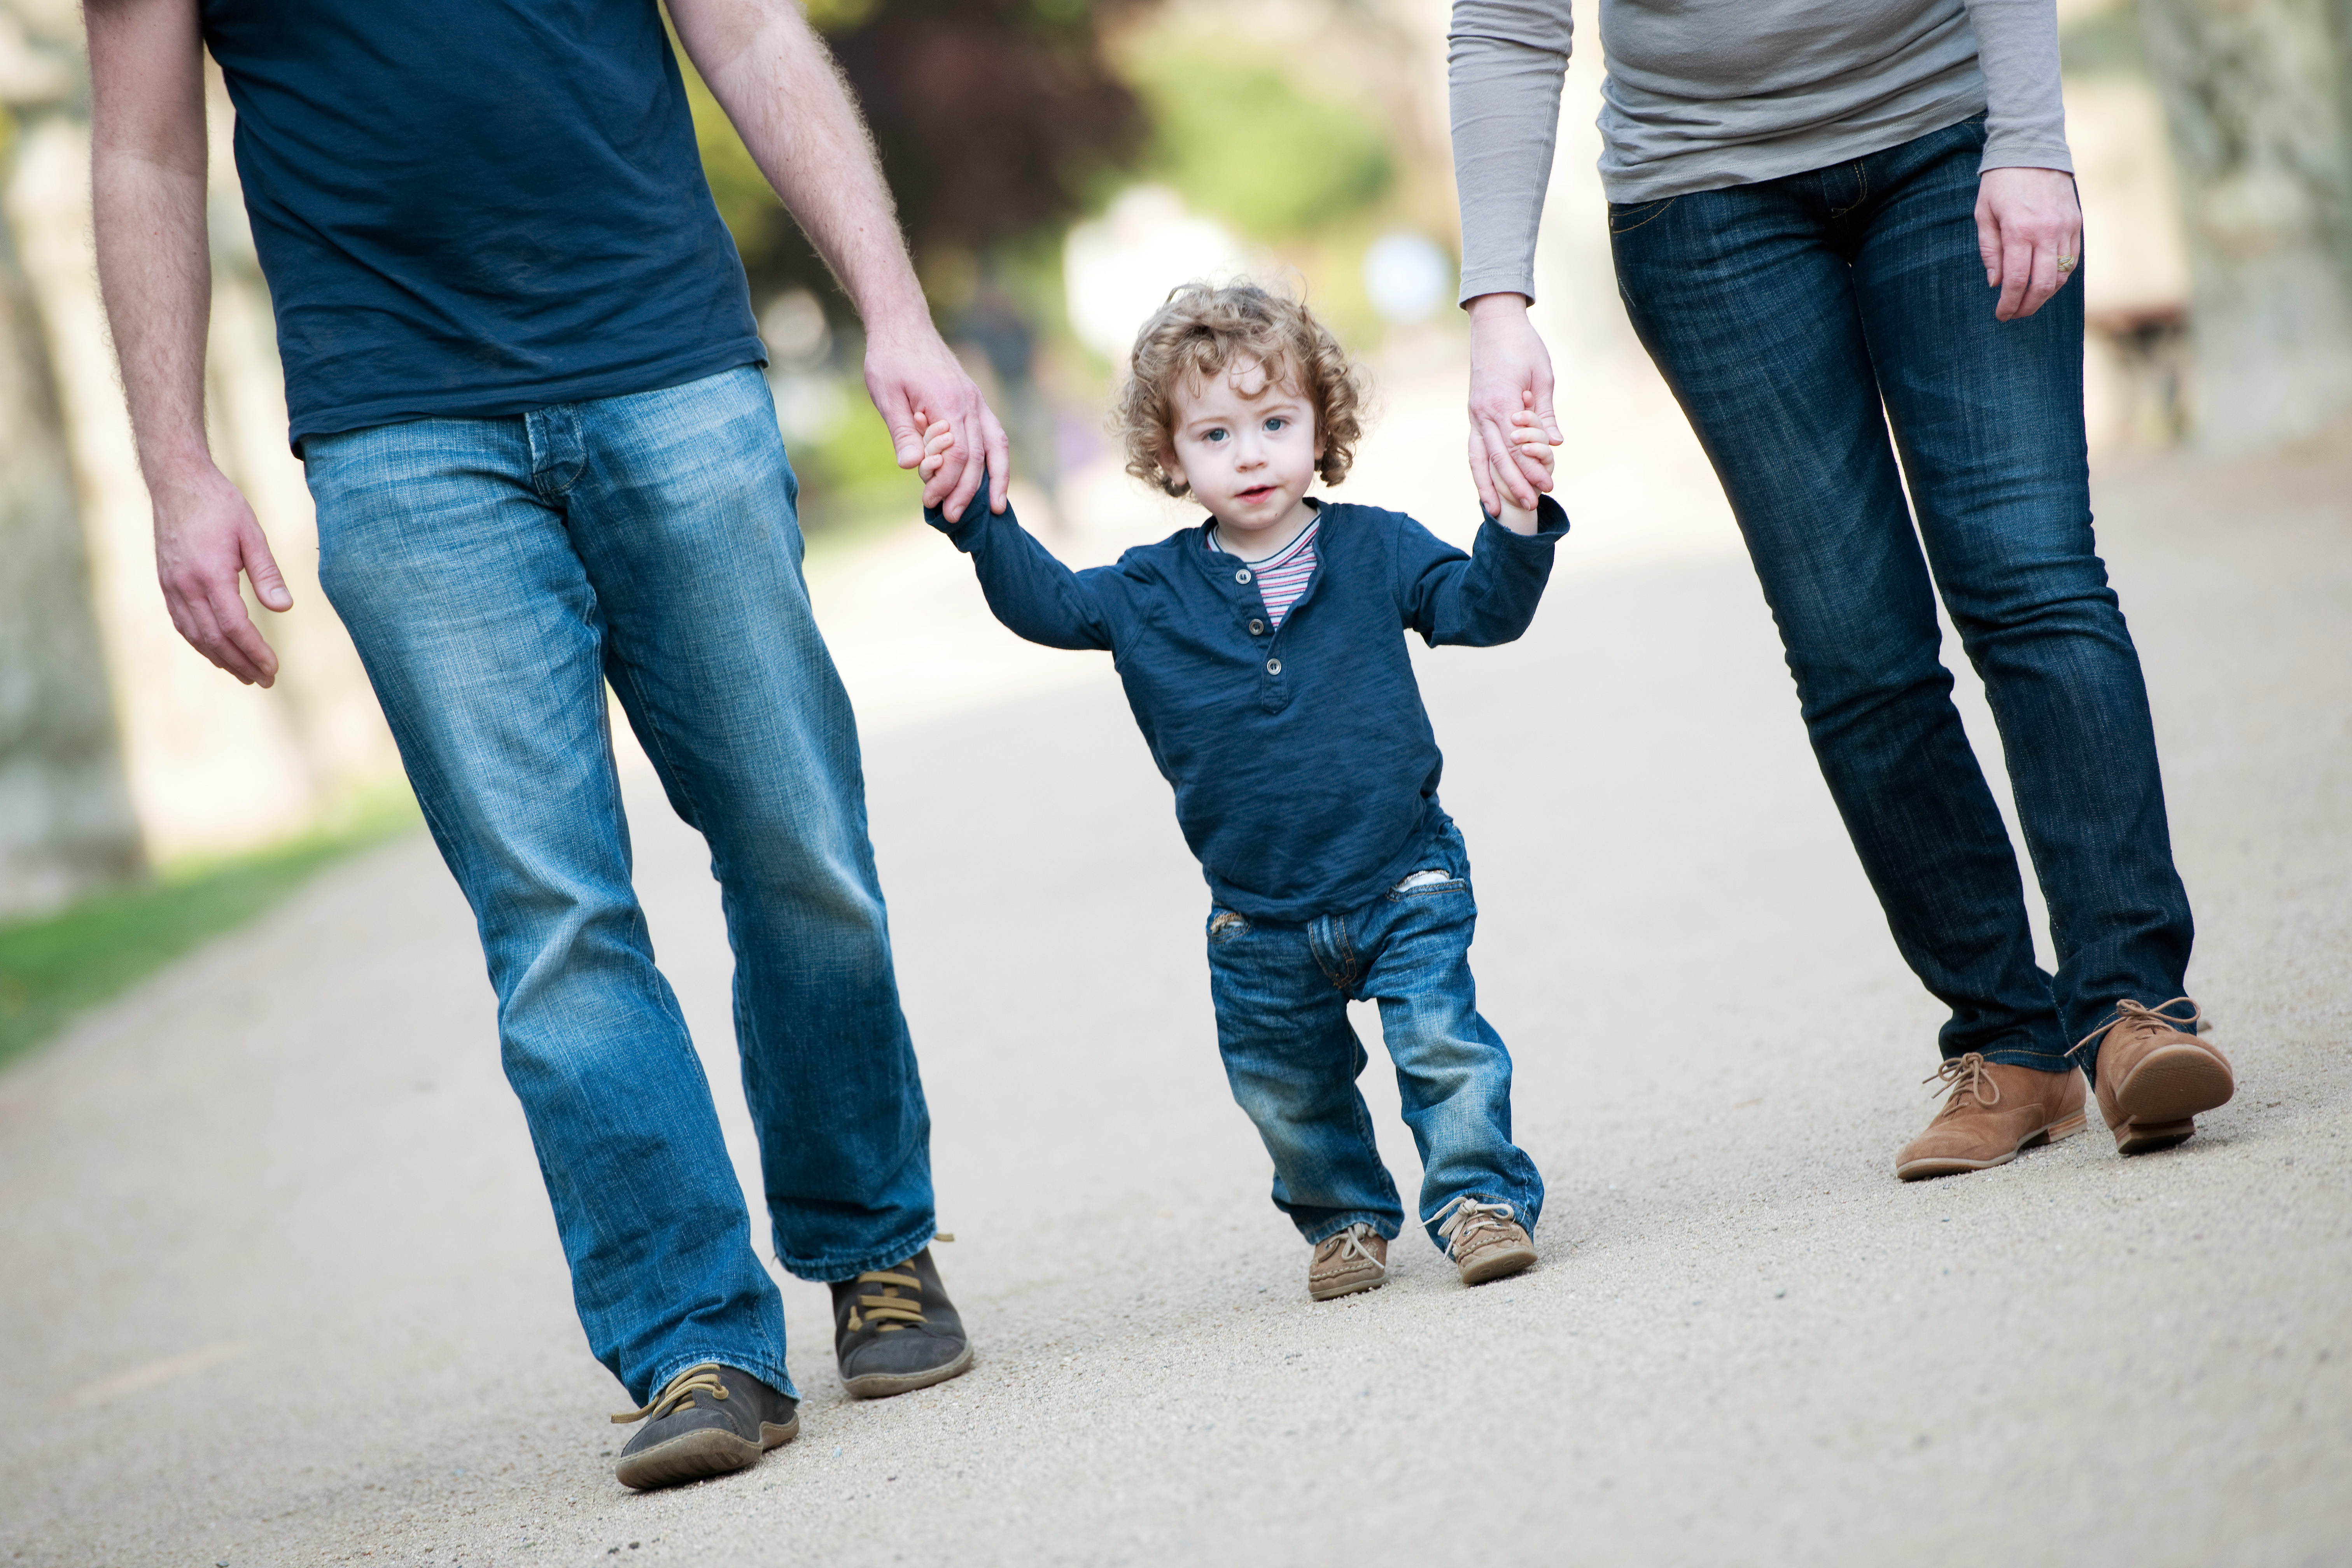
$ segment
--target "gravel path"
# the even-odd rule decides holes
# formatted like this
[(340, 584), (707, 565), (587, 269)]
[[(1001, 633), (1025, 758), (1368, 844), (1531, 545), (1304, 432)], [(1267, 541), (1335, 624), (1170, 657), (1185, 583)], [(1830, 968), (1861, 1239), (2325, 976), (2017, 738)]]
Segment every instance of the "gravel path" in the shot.
[[(1564, 569), (1535, 631), (1514, 648), (1429, 657), (1424, 678), (1481, 886), (1483, 1003), (1517, 1055), (1519, 1131), (1551, 1184), (1536, 1270), (1473, 1293), (1410, 1236), (1390, 1289), (1323, 1307), (1304, 1299), (1302, 1247), (1265, 1203), (1264, 1162), (1217, 1067), (1198, 936), (1205, 896), (1102, 661), (986, 710), (876, 727), (868, 747), (875, 829), (936, 1121), (947, 1276), (978, 1336), (979, 1368), (939, 1390), (853, 1406), (831, 1368), (821, 1288), (786, 1280), (805, 1433), (743, 1477), (643, 1498), (610, 1479), (621, 1395), (585, 1353), (520, 1115), (496, 1067), (489, 996), (464, 906), (421, 838), (374, 854), (110, 1007), (0, 1080), (0, 1368), (18, 1404), (0, 1439), (0, 1564), (986, 1563), (2342, 1563), (2352, 1516), (2352, 457), (2226, 468), (2171, 460), (2102, 479), (2103, 537), (2151, 676), (2180, 857), (2203, 930), (2193, 982), (2242, 1071), (2242, 1093), (2181, 1150), (2125, 1163), (2097, 1131), (1993, 1173), (1905, 1187), (1890, 1156), (1926, 1118), (1937, 1011), (1899, 964), (1812, 768), (1753, 578), (1720, 551), (1644, 568)], [(656, 937), (725, 1098), (732, 1094), (724, 944), (701, 853), (637, 777), (635, 832)], [(1367, 1086), (1402, 1184), (1417, 1170), (1376, 1049)]]

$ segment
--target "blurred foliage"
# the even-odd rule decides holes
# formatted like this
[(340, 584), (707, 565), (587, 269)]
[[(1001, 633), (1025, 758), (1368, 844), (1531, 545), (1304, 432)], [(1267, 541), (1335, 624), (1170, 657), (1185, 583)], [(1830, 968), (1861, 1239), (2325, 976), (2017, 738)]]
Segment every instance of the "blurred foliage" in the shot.
[[(1112, 174), (1130, 163), (1147, 132), (1143, 107), (1103, 54), (1097, 26), (1107, 13), (1131, 8), (1141, 0), (818, 0), (807, 11), (835, 55), (865, 113), (919, 268), (925, 275), (1061, 226), (1083, 211)], [(721, 214), (733, 233), (758, 299), (797, 285), (839, 300), (829, 276), (681, 51), (702, 157)]]
[(2129, 8), (2118, 8), (2086, 17), (2063, 28), (2061, 35), (2062, 68), (2070, 75), (2144, 75), (2147, 67), (2137, 21)]
[[(1038, 376), (1084, 401), (1108, 370), (1069, 339), (1063, 304), (1063, 240), (1067, 228), (1139, 177), (1171, 185), (1191, 207), (1272, 248), (1297, 284), (1312, 277), (1317, 308), (1349, 341), (1374, 342), (1383, 327), (1361, 292), (1360, 257), (1403, 196), (1397, 144), (1375, 108), (1321, 90), (1311, 61), (1297, 61), (1156, 11), (1155, 0), (811, 0), (806, 12), (836, 56), (867, 121), (925, 289), (951, 339), (987, 313), (986, 300), (1011, 304), (1035, 335)], [(756, 302), (803, 287), (824, 300), (834, 328), (829, 363), (789, 374), (835, 375), (845, 395), (838, 418), (794, 430), (790, 457), (812, 496), (803, 524), (820, 527), (911, 505), (919, 485), (897, 467), (887, 432), (862, 395), (855, 315), (681, 50), (699, 149), (716, 203), (741, 253)]]
[(53, 914), (0, 924), (0, 1064), (53, 1035), (77, 1014), (108, 1000), (181, 955), (266, 911), (325, 868), (351, 853), (412, 827), (421, 820), (412, 795), (402, 786), (357, 801), (332, 825), (258, 851), (175, 866), (150, 885), (97, 895)]
[(1141, 171), (1176, 189), (1192, 209), (1223, 220), (1248, 237), (1271, 242), (1310, 237), (1331, 224), (1357, 216), (1380, 203), (1396, 181), (1395, 159), (1387, 130), (1369, 112), (1352, 102), (1304, 93), (1288, 73), (1271, 63), (1235, 58), (1231, 43), (1207, 38), (1171, 40), (1133, 52), (1129, 69), (1150, 110), (1152, 129)]

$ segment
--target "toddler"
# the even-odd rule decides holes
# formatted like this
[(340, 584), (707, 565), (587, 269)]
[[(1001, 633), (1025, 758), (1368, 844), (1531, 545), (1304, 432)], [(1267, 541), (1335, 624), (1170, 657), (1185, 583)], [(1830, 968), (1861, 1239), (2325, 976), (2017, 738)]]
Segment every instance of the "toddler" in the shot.
[[(1320, 1300), (1381, 1286), (1404, 1215), (1355, 1082), (1368, 1060), (1345, 1012), (1349, 999), (1377, 1002), (1408, 1122), (1424, 1165), (1418, 1217), (1470, 1285), (1528, 1267), (1544, 1186), (1532, 1161), (1511, 1142), (1510, 1060), (1502, 1040), (1477, 1011), (1467, 956), (1476, 916), (1464, 841), (1435, 795), (1442, 763), (1401, 633), (1435, 644), (1489, 646), (1517, 638), (1534, 614), (1567, 520), (1549, 496), (1533, 510), (1487, 517), (1467, 557), (1402, 514), (1309, 497), (1314, 479), (1341, 483), (1360, 433), (1359, 381), (1337, 341), (1300, 303), (1248, 283), (1181, 288), (1139, 331), (1118, 416), (1132, 474), (1207, 508), (1204, 521), (1105, 567), (1073, 573), (979, 491), (959, 520), (926, 513), (973, 563), (992, 611), (1013, 633), (1050, 647), (1108, 649), (1213, 897), (1205, 935), (1220, 1047), (1234, 1097), (1255, 1123), (1275, 1166), (1272, 1199), (1309, 1243), (1308, 1293)], [(937, 468), (956, 433), (939, 424), (927, 432), (925, 478)], [(1527, 414), (1517, 437), (1548, 466), (1551, 452)]]

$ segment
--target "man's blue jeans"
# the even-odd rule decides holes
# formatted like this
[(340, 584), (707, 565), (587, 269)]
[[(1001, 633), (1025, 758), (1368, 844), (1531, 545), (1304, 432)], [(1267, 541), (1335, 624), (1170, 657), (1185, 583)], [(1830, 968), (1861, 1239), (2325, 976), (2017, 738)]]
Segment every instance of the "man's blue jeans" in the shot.
[(318, 510), (321, 582), (357, 644), (437, 844), (474, 910), (497, 997), (504, 1068), (526, 1111), (592, 1350), (640, 1402), (686, 1366), (717, 1360), (790, 1392), (780, 1294), (750, 1242), (749, 1219), (702, 1070), (636, 902), (604, 691), (609, 680), (678, 814), (709, 841), (735, 960), (734, 1012), (745, 1091), (757, 1133), (777, 1258), (796, 1276), (832, 1281), (906, 1259), (933, 1234), (928, 1114), (896, 987), (885, 910), (867, 835), (859, 752), (849, 703), (813, 619), (803, 576), (795, 489), (763, 377), (749, 366), (677, 387), (493, 418), (415, 420), (307, 440), (304, 457)]
[[(1771, 181), (1610, 208), (1619, 288), (1637, 331), (1687, 414), (1727, 493), (1783, 640), (1816, 755), (1903, 956), (1951, 1014), (1941, 1049), (2051, 1071), (2073, 1065), (2065, 1051), (2128, 997), (2153, 1005), (2180, 994), (2192, 939), (2190, 910), (2175, 867), (2141, 668), (2093, 539), (2082, 407), (2083, 299), (2079, 277), (2027, 320), (1997, 322), (1972, 221), (1985, 130), (1980, 117), (1853, 162)], [(2053, 979), (2035, 963), (2014, 852), (1950, 698), (1932, 595), (1938, 587), (1999, 724), (2022, 828), (2046, 902), (2059, 966)]]
[(1432, 844), (1424, 866), (1442, 877), (1410, 879), (1362, 909), (1297, 924), (1250, 920), (1232, 910), (1213, 910), (1207, 927), (1208, 952), (1220, 1047), (1234, 1097), (1255, 1123), (1276, 1166), (1272, 1199), (1312, 1244), (1362, 1221), (1392, 1239), (1403, 1222), (1399, 1195), (1378, 1152), (1368, 1109), (1355, 1084), (1369, 1058), (1346, 1014), (1349, 1000), (1378, 1001), (1384, 1040), (1396, 1069), (1402, 1110), (1424, 1166), (1420, 1218), (1436, 1245), (1435, 1216), (1456, 1196), (1509, 1204), (1532, 1235), (1545, 1191), (1533, 1162), (1511, 1142), (1511, 1061), (1501, 1038), (1475, 1009), (1475, 984), (1466, 958), (1476, 919), (1465, 845), (1451, 824)]

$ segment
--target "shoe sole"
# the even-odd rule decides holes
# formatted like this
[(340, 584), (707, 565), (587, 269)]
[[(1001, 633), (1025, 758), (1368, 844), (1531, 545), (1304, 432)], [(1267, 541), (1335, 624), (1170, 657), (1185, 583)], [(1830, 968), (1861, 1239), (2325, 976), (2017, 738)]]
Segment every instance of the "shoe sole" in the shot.
[(2160, 1125), (2180, 1123), (2230, 1101), (2234, 1092), (2233, 1075), (2227, 1064), (2210, 1051), (2194, 1044), (2181, 1044), (2155, 1050), (2137, 1063), (2128, 1076), (2114, 1086), (2114, 1100), (2127, 1122), (2151, 1129)]
[(710, 1427), (690, 1432), (625, 1458), (616, 1468), (616, 1479), (624, 1485), (639, 1491), (656, 1489), (743, 1470), (757, 1462), (763, 1452), (793, 1440), (799, 1434), (800, 1419), (797, 1414), (785, 1425), (762, 1423), (761, 1443), (755, 1444), (733, 1433)]
[(2173, 1121), (2154, 1123), (2127, 1121), (2112, 1129), (2119, 1153), (2126, 1155), (2155, 1152), (2174, 1147), (2194, 1135), (2194, 1119), (2185, 1118)]
[(933, 1385), (962, 1374), (973, 1365), (973, 1350), (968, 1343), (956, 1358), (941, 1366), (916, 1373), (897, 1374), (869, 1373), (845, 1380), (845, 1387), (853, 1397), (866, 1399), (887, 1397)]
[(1348, 1278), (1318, 1285), (1310, 1284), (1310, 1298), (1318, 1301), (1332, 1300), (1381, 1288), (1389, 1282), (1389, 1274), (1384, 1270), (1377, 1276)]
[(1927, 1157), (1900, 1164), (1895, 1171), (1899, 1180), (1906, 1182), (1984, 1170), (2009, 1163), (2026, 1150), (2049, 1144), (2084, 1131), (2086, 1124), (2086, 1111), (2081, 1110), (2025, 1138), (2009, 1152), (1985, 1160), (1970, 1160), (1949, 1156)]
[(1461, 1277), (1465, 1286), (1475, 1286), (1522, 1271), (1536, 1261), (1537, 1256), (1532, 1247), (1499, 1249), (1461, 1268)]

